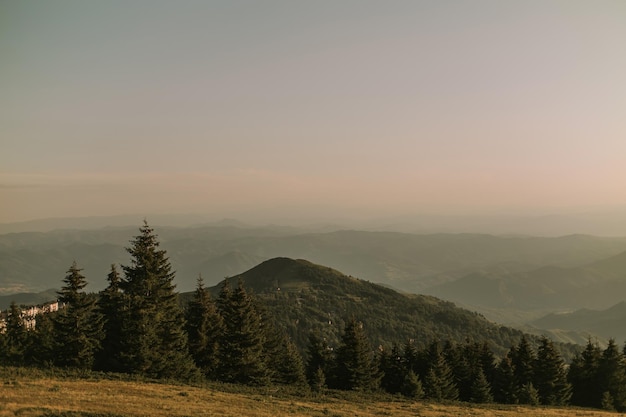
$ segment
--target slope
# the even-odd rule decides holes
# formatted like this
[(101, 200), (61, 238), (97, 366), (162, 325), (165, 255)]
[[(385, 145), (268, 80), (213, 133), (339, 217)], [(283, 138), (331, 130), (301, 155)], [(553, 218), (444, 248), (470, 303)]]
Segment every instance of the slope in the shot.
[(614, 256), (577, 267), (544, 266), (533, 270), (506, 274), (498, 274), (483, 272), (469, 274), (458, 280), (433, 287), (426, 290), (429, 294), (465, 304), (483, 308), (502, 308), (528, 310), (587, 308), (605, 308), (625, 299), (626, 289), (626, 251)]
[[(389, 346), (393, 343), (401, 343), (413, 338), (418, 346), (424, 346), (436, 339), (462, 342), (468, 339), (480, 342), (486, 341), (496, 353), (501, 354), (520, 339), (523, 332), (493, 324), (480, 315), (456, 307), (451, 303), (430, 296), (401, 294), (393, 290), (343, 274), (331, 268), (317, 265), (307, 261), (284, 258), (276, 258), (267, 261), (232, 279), (242, 280), (246, 288), (251, 288), (276, 322), (287, 330), (300, 349), (304, 350), (307, 345), (309, 334), (313, 331), (325, 337), (331, 346), (337, 346), (339, 336), (344, 329), (345, 320), (354, 317), (362, 322), (373, 346)], [(564, 355), (572, 354), (572, 346), (563, 345)], [(220, 286), (211, 289), (217, 294)]]
[(614, 338), (620, 344), (626, 342), (626, 329), (623, 327), (626, 322), (626, 302), (623, 301), (605, 310), (600, 310), (580, 309), (573, 312), (555, 314), (553, 313), (534, 321), (530, 324), (541, 329), (555, 329), (566, 331), (588, 332), (604, 339)]

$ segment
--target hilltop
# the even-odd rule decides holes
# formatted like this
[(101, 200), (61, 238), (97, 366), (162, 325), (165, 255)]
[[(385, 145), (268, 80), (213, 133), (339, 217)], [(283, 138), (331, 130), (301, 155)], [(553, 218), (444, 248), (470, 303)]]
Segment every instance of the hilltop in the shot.
[[(486, 341), (496, 353), (501, 354), (519, 342), (523, 332), (494, 324), (478, 314), (457, 307), (452, 303), (430, 296), (400, 293), (392, 289), (346, 275), (334, 269), (306, 261), (286, 258), (274, 258), (230, 279), (234, 281), (241, 279), (246, 287), (252, 289), (262, 304), (281, 327), (285, 328), (302, 351), (307, 347), (309, 332), (314, 331), (324, 336), (331, 346), (337, 346), (339, 336), (343, 330), (345, 322), (353, 316), (362, 322), (372, 346), (389, 346), (393, 343), (402, 343), (409, 339), (414, 339), (417, 346), (423, 347), (435, 339), (452, 341), (461, 343), (468, 339), (479, 342)], [(565, 356), (572, 352), (572, 346), (562, 345)], [(218, 294), (221, 284), (211, 288), (214, 294)]]

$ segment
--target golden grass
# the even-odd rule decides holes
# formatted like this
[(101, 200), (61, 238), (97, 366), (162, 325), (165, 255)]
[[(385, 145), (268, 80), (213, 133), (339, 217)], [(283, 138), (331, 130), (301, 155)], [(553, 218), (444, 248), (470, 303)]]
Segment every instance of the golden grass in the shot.
[(525, 416), (548, 417), (614, 417), (619, 414), (590, 410), (575, 409), (537, 408), (493, 405), (484, 407), (458, 404), (447, 405), (391, 399), (387, 401), (361, 399), (356, 401), (323, 396), (311, 399), (292, 397), (278, 397), (263, 393), (249, 394), (228, 393), (213, 389), (178, 385), (105, 380), (100, 381), (69, 379), (18, 377), (0, 382), (0, 416), (18, 416), (27, 417), (74, 412), (95, 415), (134, 417), (190, 417), (194, 416), (255, 417), (301, 416), (306, 417), (345, 417), (404, 416), (439, 417), (476, 416), (483, 417), (518, 417)]

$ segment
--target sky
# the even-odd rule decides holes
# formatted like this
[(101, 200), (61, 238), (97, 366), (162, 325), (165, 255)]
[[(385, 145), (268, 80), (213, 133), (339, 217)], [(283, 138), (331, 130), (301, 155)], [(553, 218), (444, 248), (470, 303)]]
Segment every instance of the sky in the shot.
[(622, 0), (428, 1), (374, 1), (366, 0), (166, 1), (2, 0), (0, 8), (0, 222), (19, 222), (38, 218), (161, 213), (205, 213), (220, 217), (272, 218), (373, 217), (435, 213), (551, 213), (626, 207), (626, 2)]

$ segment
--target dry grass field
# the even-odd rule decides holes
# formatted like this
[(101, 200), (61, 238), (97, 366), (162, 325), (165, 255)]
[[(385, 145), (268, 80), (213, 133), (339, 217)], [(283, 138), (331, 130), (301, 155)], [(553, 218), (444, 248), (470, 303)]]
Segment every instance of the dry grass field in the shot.
[(45, 417), (152, 417), (178, 416), (183, 417), (199, 416), (266, 417), (288, 416), (319, 417), (329, 416), (334, 417), (356, 416), (361, 417), (388, 416), (454, 417), (461, 416), (508, 417), (534, 416), (555, 417), (614, 417), (620, 414), (592, 410), (572, 409), (537, 408), (493, 405), (481, 407), (458, 404), (444, 405), (389, 398), (382, 400), (362, 398), (356, 401), (348, 398), (338, 398), (332, 395), (315, 397), (303, 396), (273, 395), (271, 391), (263, 392), (235, 393), (217, 389), (157, 383), (90, 379), (23, 376), (5, 376), (0, 376), (0, 416)]

